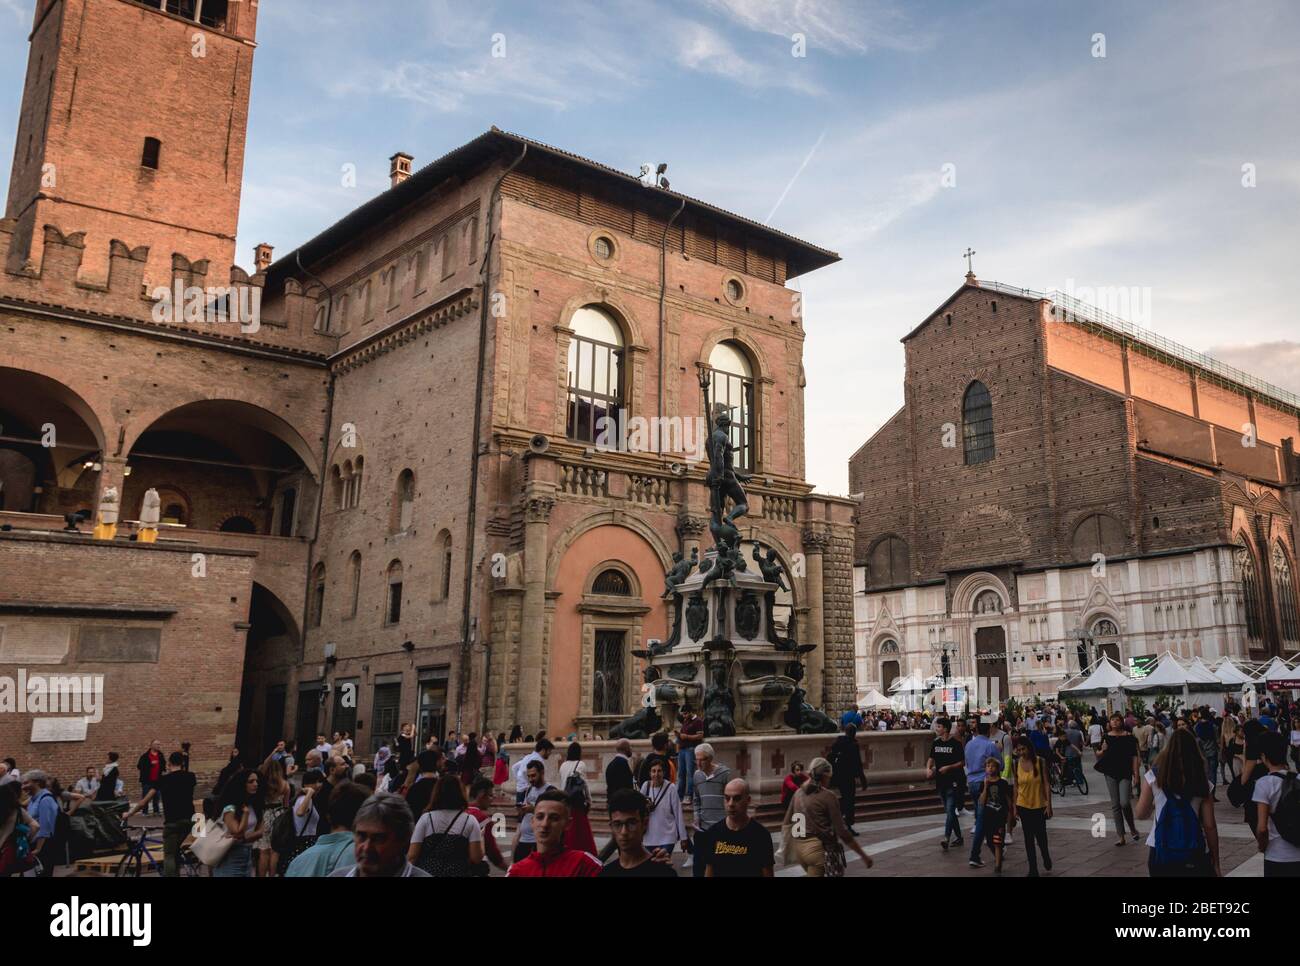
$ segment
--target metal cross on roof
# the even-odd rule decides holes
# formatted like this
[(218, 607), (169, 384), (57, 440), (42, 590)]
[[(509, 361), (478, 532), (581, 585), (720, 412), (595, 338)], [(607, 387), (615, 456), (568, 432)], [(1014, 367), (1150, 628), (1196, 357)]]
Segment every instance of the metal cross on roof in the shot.
[(973, 272), (971, 258), (977, 252), (968, 246), (967, 250), (963, 253), (963, 257), (968, 261), (968, 274)]

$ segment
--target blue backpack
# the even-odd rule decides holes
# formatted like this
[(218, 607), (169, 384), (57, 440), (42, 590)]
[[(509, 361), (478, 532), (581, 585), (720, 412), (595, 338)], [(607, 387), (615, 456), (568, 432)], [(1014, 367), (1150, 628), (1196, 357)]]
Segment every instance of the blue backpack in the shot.
[(1154, 860), (1157, 865), (1182, 867), (1192, 869), (1201, 865), (1206, 854), (1206, 842), (1199, 818), (1190, 801), (1180, 795), (1168, 795), (1155, 828), (1155, 849)]

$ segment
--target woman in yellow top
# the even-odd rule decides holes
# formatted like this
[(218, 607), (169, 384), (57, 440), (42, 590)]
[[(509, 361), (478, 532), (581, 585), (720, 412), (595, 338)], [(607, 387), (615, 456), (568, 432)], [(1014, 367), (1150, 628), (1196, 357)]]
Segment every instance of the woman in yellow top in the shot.
[(1042, 852), (1044, 870), (1050, 872), (1052, 867), (1047, 838), (1046, 821), (1052, 817), (1051, 795), (1047, 763), (1037, 757), (1034, 747), (1027, 738), (1021, 737), (1016, 742), (1016, 763), (1013, 771), (1016, 790), (1016, 817), (1023, 823), (1025, 847), (1029, 869), (1028, 876), (1038, 877), (1036, 845)]

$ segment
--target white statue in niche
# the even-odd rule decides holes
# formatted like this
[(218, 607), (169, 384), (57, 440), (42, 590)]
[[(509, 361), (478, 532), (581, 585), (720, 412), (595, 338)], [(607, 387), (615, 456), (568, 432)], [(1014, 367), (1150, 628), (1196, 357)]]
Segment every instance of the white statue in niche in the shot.
[(157, 490), (150, 487), (145, 493), (143, 497), (139, 520), (142, 526), (156, 528), (160, 520), (161, 514), (161, 506), (160, 497)]
[(118, 522), (120, 502), (117, 488), (109, 485), (104, 491), (101, 497), (99, 509), (99, 522), (104, 525), (114, 525)]

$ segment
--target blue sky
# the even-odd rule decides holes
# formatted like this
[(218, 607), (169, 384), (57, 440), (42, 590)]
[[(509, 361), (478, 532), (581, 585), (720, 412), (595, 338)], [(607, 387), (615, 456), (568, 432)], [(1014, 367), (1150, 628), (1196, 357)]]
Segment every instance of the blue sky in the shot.
[[(960, 283), (969, 244), (978, 276), (1035, 288), (1134, 287), (1150, 294), (1150, 328), (1300, 391), (1300, 331), (1292, 286), (1300, 249), (1300, 3), (1278, 2), (876, 2), (872, 0), (647, 0), (641, 3), (262, 0), (238, 252), (248, 264), (254, 243), (268, 240), (283, 254), (386, 186), (389, 154), (405, 149), (422, 165), (494, 124), (635, 173), (641, 161), (668, 161), (672, 187), (836, 250), (845, 261), (796, 281), (805, 294), (808, 478), (826, 492), (846, 492), (848, 458), (902, 403), (903, 354), (899, 339)], [(0, 0), (0, 131), (12, 138), (23, 77), (32, 0)], [(340, 169), (356, 164), (358, 186), (342, 187)], [(796, 32), (806, 37), (806, 57), (791, 55)], [(1254, 165), (1255, 188), (1242, 187), (1243, 164)], [(505, 58), (491, 56), (495, 34), (505, 36)]]

